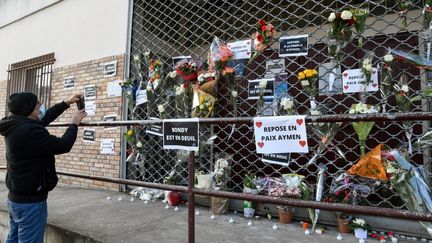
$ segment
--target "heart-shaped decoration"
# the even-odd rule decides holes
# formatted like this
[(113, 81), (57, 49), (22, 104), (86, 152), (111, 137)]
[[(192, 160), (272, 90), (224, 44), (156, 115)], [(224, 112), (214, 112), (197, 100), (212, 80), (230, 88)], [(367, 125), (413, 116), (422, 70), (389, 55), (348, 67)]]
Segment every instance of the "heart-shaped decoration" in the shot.
[(347, 85), (343, 87), (345, 88), (343, 89), (348, 89), (350, 87)]
[(259, 121), (254, 124), (259, 128), (262, 126), (262, 122)]
[(245, 43), (248, 45), (251, 43), (249, 41)]
[(264, 142), (258, 142), (257, 144), (260, 148), (264, 147)]
[(376, 70), (374, 70), (373, 69), (372, 74), (375, 74), (376, 72)]
[(303, 119), (296, 119), (297, 124), (300, 126), (303, 124)]
[(247, 55), (250, 55), (252, 53), (248, 52), (247, 51)]
[(347, 74), (349, 73), (345, 72), (343, 74), (344, 77), (347, 77), (349, 75)]
[(301, 147), (304, 147), (306, 145), (306, 141), (304, 140), (300, 140), (299, 143)]
[(378, 84), (377, 83), (373, 83), (372, 85), (373, 87), (377, 87)]

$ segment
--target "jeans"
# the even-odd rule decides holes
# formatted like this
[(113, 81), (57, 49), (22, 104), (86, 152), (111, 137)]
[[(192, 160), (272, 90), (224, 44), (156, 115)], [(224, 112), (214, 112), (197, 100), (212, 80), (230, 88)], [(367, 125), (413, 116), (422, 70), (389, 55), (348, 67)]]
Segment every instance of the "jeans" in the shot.
[(43, 243), (44, 237), (45, 228), (47, 220), (47, 205), (46, 201), (34, 203), (16, 203), (9, 200), (7, 203), (10, 217), (9, 218), (9, 224), (10, 228), (6, 243)]

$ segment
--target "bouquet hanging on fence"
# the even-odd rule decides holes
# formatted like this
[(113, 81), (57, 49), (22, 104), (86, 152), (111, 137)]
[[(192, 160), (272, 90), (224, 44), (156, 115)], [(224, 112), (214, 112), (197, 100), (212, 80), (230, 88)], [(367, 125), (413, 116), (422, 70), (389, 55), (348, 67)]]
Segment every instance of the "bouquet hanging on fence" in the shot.
[(151, 87), (152, 91), (155, 91), (158, 86), (159, 86), (161, 77), (162, 67), (162, 62), (155, 56), (149, 51), (148, 51), (144, 53), (144, 59), (148, 66), (149, 72), (148, 71), (149, 77), (149, 81), (147, 85), (147, 87)]
[(351, 12), (353, 15), (355, 19), (355, 23), (354, 26), (356, 31), (359, 36), (358, 45), (359, 49), (363, 47), (363, 39), (362, 35), (365, 30), (366, 26), (366, 20), (369, 14), (369, 9), (352, 9)]
[(210, 53), (209, 61), (210, 65), (209, 66), (209, 70), (215, 70), (218, 74), (220, 76), (225, 68), (228, 64), (233, 58), (234, 54), (233, 53), (227, 45), (216, 37), (215, 36), (210, 47)]
[(393, 82), (392, 67), (394, 63), (394, 57), (391, 53), (391, 51), (389, 51), (384, 57), (384, 62), (382, 70), (382, 81), (380, 87), (380, 92), (383, 100), (382, 104), (382, 108), (383, 108), (382, 112), (386, 112), (386, 108), (387, 100), (389, 96), (393, 86)]
[(198, 77), (198, 79), (199, 89), (203, 91), (212, 95), (212, 96), (216, 96), (217, 94), (217, 87), (218, 81), (215, 72), (202, 72)]
[(318, 74), (317, 70), (313, 69), (307, 69), (298, 73), (298, 80), (299, 80), (304, 91), (310, 97), (311, 107), (312, 108), (315, 106), (311, 103), (315, 100), (315, 97), (318, 93), (318, 87), (317, 89), (318, 83)]
[(348, 10), (345, 10), (340, 13), (336, 13), (334, 12), (329, 15), (328, 20), (331, 25), (329, 30), (327, 34), (329, 55), (337, 61), (341, 60), (342, 51), (351, 40), (352, 38), (352, 28), (356, 22), (352, 12)]
[(203, 91), (196, 87), (194, 87), (193, 90), (194, 94), (193, 95), (193, 103), (192, 101), (193, 106), (192, 117), (201, 118), (205, 118), (209, 117), (213, 115), (216, 98), (214, 97), (210, 94)]
[[(364, 156), (366, 147), (365, 143), (367, 138), (375, 123), (376, 122), (370, 121), (360, 121), (358, 122), (353, 122), (352, 125), (358, 137), (361, 153), (362, 156), (363, 154)], [(378, 110), (374, 107), (370, 105), (362, 103), (358, 103), (351, 106), (351, 108), (349, 111), (350, 114), (369, 114), (378, 113)]]
[(233, 105), (235, 117), (237, 114), (237, 98), (238, 94), (237, 87), (235, 81), (235, 68), (231, 67), (225, 67), (222, 73), (223, 78), (224, 78), (227, 85), (228, 91), (230, 98), (230, 103)]
[(190, 62), (187, 60), (183, 60), (179, 62), (178, 62), (176, 66), (175, 70), (180, 77), (184, 80), (188, 82), (194, 82), (197, 80), (198, 74), (198, 70), (197, 65), (195, 61)]
[(186, 118), (190, 117), (192, 104), (192, 86), (189, 81), (185, 81), (185, 82), (176, 86), (175, 87), (175, 102), (177, 117), (180, 118)]
[(408, 0), (396, 0), (399, 11), (400, 16), (401, 15), (403, 27), (405, 27), (406, 28), (408, 26), (407, 17), (406, 15), (408, 11), (413, 5), (412, 1)]
[(372, 71), (372, 58), (370, 57), (365, 57), (362, 62), (362, 66), (361, 70), (362, 72), (365, 76), (365, 89), (371, 83)]
[(274, 27), (271, 23), (267, 23), (266, 20), (262, 19), (260, 20), (259, 20), (256, 26), (257, 30), (253, 36), (252, 37), (254, 45), (255, 50), (251, 58), (248, 63), (252, 62), (261, 54), (274, 43), (276, 39), (275, 40), (276, 31)]

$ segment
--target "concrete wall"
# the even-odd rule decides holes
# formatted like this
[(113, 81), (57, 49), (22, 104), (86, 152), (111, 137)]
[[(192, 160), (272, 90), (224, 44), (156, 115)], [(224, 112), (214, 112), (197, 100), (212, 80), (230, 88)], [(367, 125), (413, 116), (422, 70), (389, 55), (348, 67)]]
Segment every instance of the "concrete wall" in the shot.
[[(8, 64), (28, 59), (55, 51), (55, 59), (54, 68), (61, 67), (76, 63), (125, 53), (127, 34), (128, 1), (122, 0), (64, 0), (10, 24), (0, 28), (0, 80), (6, 80)], [(11, 10), (11, 4), (7, 1), (3, 0), (0, 5), (0, 13)], [(25, 12), (25, 4), (17, 5), (14, 11)]]
[(0, 0), (0, 27), (10, 24), (25, 17), (43, 9), (63, 0), (34, 0), (30, 1), (24, 0)]

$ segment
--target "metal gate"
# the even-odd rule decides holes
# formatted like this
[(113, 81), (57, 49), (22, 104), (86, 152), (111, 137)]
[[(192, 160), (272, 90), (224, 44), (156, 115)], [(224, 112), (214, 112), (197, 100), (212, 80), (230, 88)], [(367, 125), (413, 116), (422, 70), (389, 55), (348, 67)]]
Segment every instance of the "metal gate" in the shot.
[[(415, 1), (406, 11), (400, 6), (402, 1), (380, 0), (323, 1), (305, 0), (299, 1), (263, 0), (245, 1), (241, 0), (197, 1), (174, 0), (159, 1), (153, 0), (147, 1), (135, 0), (133, 6), (130, 71), (131, 80), (144, 90), (149, 82), (149, 66), (144, 57), (151, 51), (161, 62), (164, 76), (173, 70), (173, 57), (188, 56), (206, 61), (214, 36), (226, 42), (251, 39), (258, 21), (262, 19), (272, 23), (277, 32), (276, 36), (309, 35), (308, 56), (288, 57), (279, 58), (277, 42), (269, 47), (251, 63), (238, 63), (243, 69), (243, 73), (235, 78), (235, 88), (238, 94), (234, 105), (230, 101), (228, 83), (220, 83), (213, 117), (251, 117), (261, 115), (278, 115), (278, 99), (264, 100), (264, 106), (257, 101), (248, 99), (248, 80), (271, 77), (285, 81), (288, 85), (288, 92), (284, 95), (294, 100), (297, 114), (311, 114), (311, 99), (304, 91), (298, 79), (298, 74), (305, 69), (314, 69), (332, 73), (335, 67), (326, 68), (325, 63), (336, 63), (340, 69), (336, 74), (340, 76), (343, 70), (361, 68), (364, 57), (373, 53), (372, 66), (377, 67), (381, 82), (384, 64), (383, 58), (389, 48), (407, 50), (424, 56), (426, 44), (430, 41), (425, 33), (430, 26), (424, 16), (424, 1)], [(308, 142), (312, 152), (305, 154), (291, 154), (286, 166), (263, 162), (261, 156), (256, 153), (252, 126), (245, 124), (214, 125), (200, 126), (201, 138), (200, 151), (196, 156), (196, 169), (205, 173), (213, 170), (215, 161), (223, 154), (232, 156), (229, 190), (240, 193), (243, 188), (243, 179), (246, 173), (252, 172), (259, 176), (279, 176), (286, 173), (302, 174), (311, 185), (315, 185), (320, 163), (325, 166), (329, 175), (325, 183), (327, 191), (334, 176), (347, 169), (358, 160), (360, 153), (357, 137), (350, 123), (343, 123), (325, 149), (320, 148), (322, 137), (316, 131), (324, 128), (317, 127), (309, 132)], [(148, 126), (130, 127), (132, 138), (128, 140), (127, 178), (141, 181), (162, 183), (173, 171), (179, 179), (176, 184), (187, 185), (187, 154), (177, 151), (163, 150), (161, 137), (147, 132)], [(320, 114), (347, 114), (352, 104), (362, 101), (375, 105), (390, 116), (399, 111), (392, 91), (384, 95), (377, 91), (365, 96), (354, 93), (343, 93), (340, 86), (335, 93), (326, 82), (317, 85), (320, 89), (315, 102), (322, 109)], [(363, 37), (363, 47), (359, 48), (359, 35), (345, 46), (339, 60), (331, 59), (328, 47), (332, 44), (327, 34), (329, 28), (328, 19), (331, 13), (354, 8), (367, 8), (369, 12)], [(376, 122), (366, 142), (366, 151), (371, 150), (381, 142), (393, 148), (408, 147), (407, 128), (412, 135), (411, 140), (415, 141), (426, 129), (426, 122), (415, 121), (409, 122), (388, 121)], [(142, 120), (161, 117), (157, 106), (163, 105), (165, 118), (188, 118), (175, 105), (175, 91), (159, 93), (151, 102), (138, 105), (130, 98), (128, 111), (129, 119)], [(398, 61), (393, 68), (393, 78), (395, 82), (406, 81), (413, 97), (428, 85), (427, 72)], [(381, 184), (363, 201), (367, 205), (397, 208), (403, 208), (404, 204), (387, 184)], [(419, 150), (414, 147), (410, 159), (429, 168), (429, 159), (427, 151)], [(410, 111), (429, 111), (429, 104), (423, 100), (412, 103)], [(284, 67), (278, 70), (267, 66), (279, 64), (280, 59), (285, 61)], [(313, 163), (308, 163), (315, 154), (316, 158)]]

